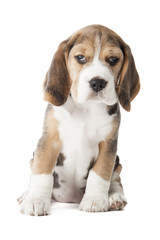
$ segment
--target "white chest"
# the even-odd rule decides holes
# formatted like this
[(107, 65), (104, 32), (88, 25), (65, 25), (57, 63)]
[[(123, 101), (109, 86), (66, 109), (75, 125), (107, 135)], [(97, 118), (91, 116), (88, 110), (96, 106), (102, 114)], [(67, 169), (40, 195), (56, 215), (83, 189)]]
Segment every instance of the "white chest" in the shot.
[(80, 201), (82, 196), (82, 191), (79, 190), (84, 188), (86, 183), (86, 176), (88, 172), (91, 162), (96, 161), (98, 154), (99, 150), (98, 143), (105, 139), (112, 129), (112, 121), (113, 117), (108, 115), (106, 105), (98, 103), (92, 102), (85, 104), (85, 106), (80, 105), (76, 105), (70, 98), (67, 102), (63, 107), (56, 107), (54, 110), (54, 117), (60, 122), (59, 127), (59, 131), (60, 137), (62, 141), (62, 147), (61, 152), (65, 158), (63, 166), (56, 166), (54, 169), (58, 177), (59, 185), (58, 183), (59, 188), (55, 188), (53, 192), (55, 198), (59, 201)]

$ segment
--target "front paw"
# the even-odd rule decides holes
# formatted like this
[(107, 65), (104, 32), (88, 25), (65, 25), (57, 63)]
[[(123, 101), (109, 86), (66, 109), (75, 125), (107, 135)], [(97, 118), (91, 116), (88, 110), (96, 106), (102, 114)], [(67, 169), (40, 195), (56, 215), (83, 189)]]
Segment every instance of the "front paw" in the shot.
[(21, 213), (23, 213), (27, 215), (35, 216), (39, 216), (48, 215), (49, 213), (51, 203), (51, 199), (49, 198), (41, 198), (37, 199), (31, 196), (26, 196), (25, 198), (20, 204), (21, 209)]
[(105, 194), (107, 195), (103, 194), (92, 196), (88, 196), (90, 195), (85, 194), (79, 206), (79, 209), (83, 211), (92, 212), (104, 212), (108, 211), (109, 201), (108, 203), (108, 198), (107, 194)]
[(51, 202), (51, 198), (53, 182), (53, 178), (51, 174), (45, 175), (46, 174), (41, 174), (39, 175), (32, 175), (28, 191), (23, 194), (21, 198), (18, 199), (19, 202), (21, 207), (21, 212), (28, 215), (39, 216), (50, 214), (49, 213)]

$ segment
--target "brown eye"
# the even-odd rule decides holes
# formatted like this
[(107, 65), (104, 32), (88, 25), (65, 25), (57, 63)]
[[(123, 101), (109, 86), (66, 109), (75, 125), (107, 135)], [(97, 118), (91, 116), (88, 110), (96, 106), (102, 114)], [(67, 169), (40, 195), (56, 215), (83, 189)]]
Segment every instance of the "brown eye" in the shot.
[(107, 59), (107, 62), (112, 66), (116, 65), (119, 60), (117, 57), (111, 56), (111, 57)]
[(75, 57), (78, 62), (78, 63), (83, 64), (85, 64), (87, 61), (86, 57), (82, 55), (79, 55)]

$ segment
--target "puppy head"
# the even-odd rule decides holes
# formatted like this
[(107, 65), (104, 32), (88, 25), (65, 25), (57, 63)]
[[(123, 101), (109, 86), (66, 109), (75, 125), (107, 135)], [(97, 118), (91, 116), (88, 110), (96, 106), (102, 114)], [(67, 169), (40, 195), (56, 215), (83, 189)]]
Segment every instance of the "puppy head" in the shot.
[(71, 94), (75, 102), (82, 104), (88, 101), (93, 101), (106, 103), (108, 105), (112, 105), (116, 103), (118, 98), (123, 108), (129, 111), (130, 109), (130, 103), (138, 93), (140, 86), (138, 74), (136, 70), (134, 60), (129, 47), (117, 34), (105, 27), (98, 25), (93, 25), (82, 29), (74, 34), (68, 39), (60, 44), (60, 45), (52, 60), (51, 66), (46, 76), (44, 84), (45, 100), (46, 100), (55, 105), (61, 105), (65, 103), (69, 94)]

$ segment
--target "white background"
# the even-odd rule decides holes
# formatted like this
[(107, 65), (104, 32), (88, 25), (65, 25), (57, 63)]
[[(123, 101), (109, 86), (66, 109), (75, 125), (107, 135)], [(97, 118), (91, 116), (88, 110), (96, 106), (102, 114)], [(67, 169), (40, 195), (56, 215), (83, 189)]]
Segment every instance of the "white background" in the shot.
[[(160, 36), (159, 32), (160, 24), (159, 1), (137, 0), (132, 1), (126, 0), (99, 0), (95, 1), (57, 0), (32, 1), (28, 0), (13, 1), (1, 0), (0, 5), (0, 119), (0, 149), (0, 217), (1, 221), (0, 230), (1, 239), (84, 239), (146, 239), (160, 239), (159, 227), (160, 201), (159, 187), (160, 183), (160, 160), (159, 151), (160, 145), (159, 141), (160, 137), (159, 91), (160, 87)], [(29, 162), (38, 140), (41, 135), (41, 131), (46, 104), (43, 100), (42, 85), (45, 74), (49, 67), (53, 55), (59, 43), (68, 37), (75, 31), (89, 24), (101, 24), (107, 26), (117, 32), (131, 48), (141, 80), (141, 91), (132, 104), (132, 109), (129, 114), (122, 109), (122, 121), (119, 138), (119, 148), (118, 152), (123, 166), (122, 178), (125, 194), (128, 200), (128, 204), (124, 211), (118, 212), (96, 213), (87, 213), (79, 211), (77, 205), (53, 203), (51, 215), (46, 217), (30, 217), (20, 214), (16, 198), (27, 188), (30, 173)]]

